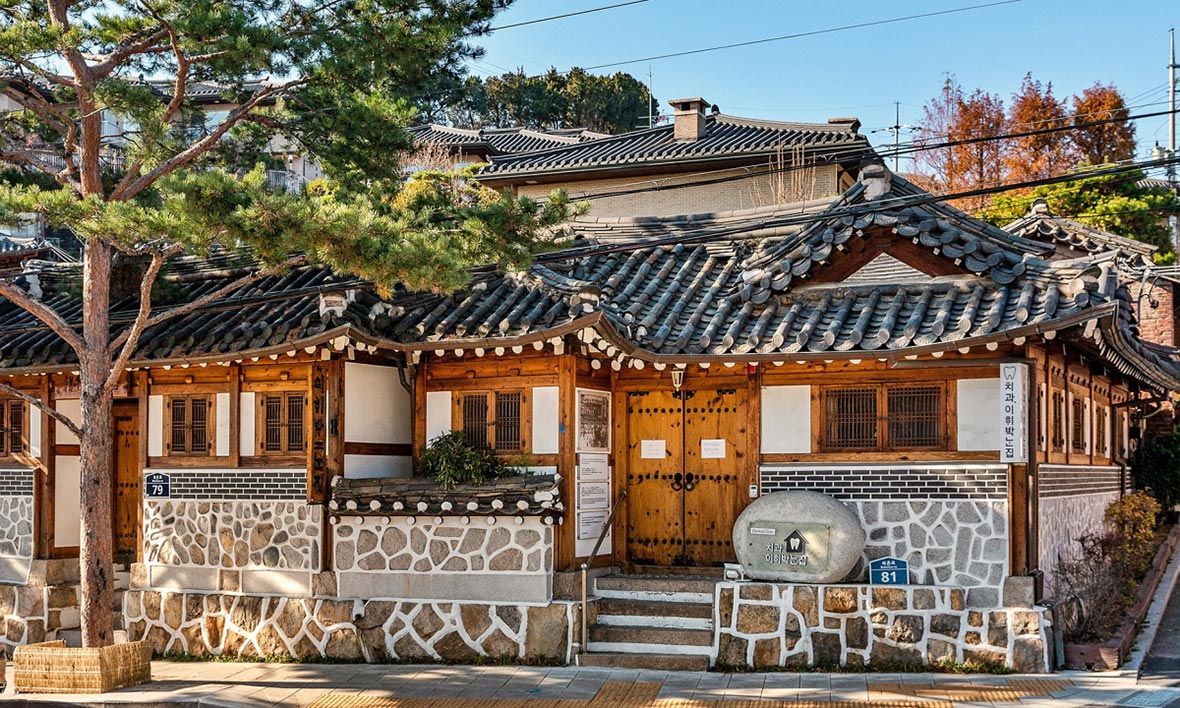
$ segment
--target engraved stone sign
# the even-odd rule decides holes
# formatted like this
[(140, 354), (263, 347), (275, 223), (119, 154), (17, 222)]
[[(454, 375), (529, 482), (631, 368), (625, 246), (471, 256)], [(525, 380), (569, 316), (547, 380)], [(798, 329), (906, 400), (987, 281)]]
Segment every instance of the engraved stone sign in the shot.
[(866, 536), (855, 512), (833, 497), (815, 492), (792, 491), (774, 493), (761, 497), (750, 504), (735, 523), (733, 540), (738, 559), (747, 575), (756, 579), (792, 582), (839, 582), (852, 570), (863, 551)]

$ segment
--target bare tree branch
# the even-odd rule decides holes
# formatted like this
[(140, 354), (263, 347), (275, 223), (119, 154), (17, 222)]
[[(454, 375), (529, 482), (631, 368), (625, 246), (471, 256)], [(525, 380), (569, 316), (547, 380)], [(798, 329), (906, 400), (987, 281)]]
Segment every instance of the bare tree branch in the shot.
[(10, 281), (0, 279), (0, 296), (4, 297), (36, 317), (57, 334), (80, 356), (85, 348), (84, 341), (78, 333), (61, 315), (45, 304), (30, 297), (27, 293)]
[(83, 437), (83, 430), (69, 418), (46, 403), (23, 391), (7, 384), (0, 383), (0, 391), (20, 399), (45, 412), (51, 417), (65, 425), (70, 431), (80, 439)]
[(233, 111), (213, 128), (210, 133), (135, 181), (111, 194), (111, 201), (127, 200), (133, 197), (156, 181), (209, 151), (230, 129), (243, 120), (262, 102), (307, 82), (307, 77), (266, 88), (259, 91)]
[[(113, 391), (119, 380), (149, 320), (151, 311), (151, 291), (160, 270), (166, 260), (184, 247), (180, 244), (174, 244), (152, 254), (152, 260), (141, 281), (139, 310), (131, 327), (124, 338), (121, 334), (122, 348), (112, 366), (107, 380), (104, 385), (104, 391)], [(119, 345), (117, 340), (108, 348), (108, 356), (113, 356)]]

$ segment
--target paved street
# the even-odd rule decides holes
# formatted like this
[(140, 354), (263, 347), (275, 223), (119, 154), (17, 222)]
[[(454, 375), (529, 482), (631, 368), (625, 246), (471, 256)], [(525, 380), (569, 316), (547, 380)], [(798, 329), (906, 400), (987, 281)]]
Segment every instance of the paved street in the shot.
[(965, 676), (941, 674), (818, 674), (777, 673), (761, 674), (676, 673), (595, 669), (498, 666), (478, 667), (403, 665), (200, 663), (155, 662), (152, 669), (156, 680), (151, 686), (100, 696), (15, 696), (9, 688), (2, 696), (17, 704), (46, 702), (60, 704), (213, 706), (259, 708), (267, 706), (330, 708), (464, 708), (471, 706), (558, 708), (607, 707), (611, 706), (677, 708), (693, 706), (746, 707), (739, 701), (757, 701), (786, 708), (854, 706), (919, 706), (923, 708), (1030, 706), (1089, 706), (1122, 705), (1162, 708), (1180, 697), (1180, 690), (1142, 691), (1127, 677), (1070, 672), (1040, 676)]

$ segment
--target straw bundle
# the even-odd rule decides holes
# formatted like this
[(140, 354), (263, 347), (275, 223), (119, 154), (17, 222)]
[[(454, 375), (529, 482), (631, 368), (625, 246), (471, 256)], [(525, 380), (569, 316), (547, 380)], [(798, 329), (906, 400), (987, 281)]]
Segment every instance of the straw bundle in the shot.
[(101, 693), (149, 682), (151, 678), (151, 648), (146, 642), (140, 641), (98, 648), (67, 648), (61, 640), (21, 646), (14, 649), (14, 688), (19, 693)]

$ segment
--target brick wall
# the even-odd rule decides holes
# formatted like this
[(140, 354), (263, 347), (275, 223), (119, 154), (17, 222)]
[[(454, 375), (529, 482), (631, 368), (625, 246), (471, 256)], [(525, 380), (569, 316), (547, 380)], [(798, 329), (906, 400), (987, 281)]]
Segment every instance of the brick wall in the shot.
[[(1176, 345), (1175, 301), (1172, 282), (1168, 281), (1158, 281), (1153, 283), (1132, 282), (1128, 284), (1133, 302), (1137, 303), (1140, 332), (1143, 339), (1161, 344)], [(1159, 303), (1153, 307), (1152, 302)]]
[(31, 496), (33, 492), (33, 470), (26, 468), (18, 468), (14, 469), (0, 469), (0, 497), (17, 496)]
[[(633, 194), (591, 200), (590, 216), (644, 216), (723, 212), (795, 201), (832, 196), (839, 192), (838, 168), (832, 164), (812, 169), (813, 185), (811, 189), (789, 189), (793, 173), (767, 175), (765, 167), (729, 170), (702, 175), (664, 175), (593, 180), (553, 184), (517, 185), (518, 194), (534, 198), (543, 198), (556, 188), (565, 188), (572, 199), (583, 199), (595, 194), (651, 188), (754, 173), (751, 177), (722, 183), (672, 189), (660, 189)], [(775, 198), (786, 193), (787, 199)]]
[(265, 468), (216, 469), (194, 469), (170, 468), (155, 470), (147, 470), (145, 474), (162, 471), (170, 476), (170, 498), (175, 499), (212, 500), (306, 500), (306, 472), (300, 468), (283, 469)]
[(965, 499), (972, 500), (1006, 500), (1007, 491), (1005, 466), (995, 466), (977, 467), (967, 466), (943, 468), (933, 467), (857, 466), (822, 468), (814, 465), (806, 469), (792, 466), (764, 466), (761, 471), (762, 493), (799, 490), (821, 492), (843, 500)]

